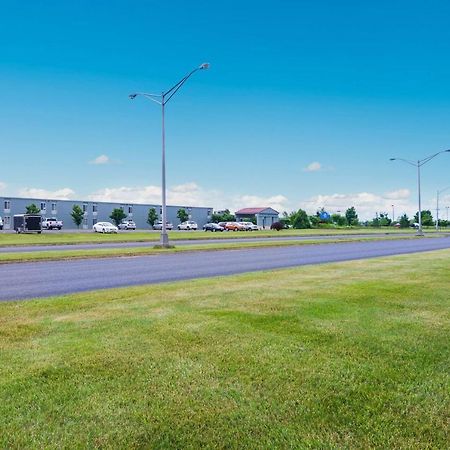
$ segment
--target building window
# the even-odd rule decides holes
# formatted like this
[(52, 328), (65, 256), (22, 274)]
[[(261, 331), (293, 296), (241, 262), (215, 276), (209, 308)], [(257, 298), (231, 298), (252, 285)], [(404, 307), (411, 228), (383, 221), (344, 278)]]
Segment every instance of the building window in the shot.
[(10, 200), (5, 200), (4, 203), (4, 210), (10, 210)]
[(121, 205), (120, 208), (124, 213), (124, 205)]
[(88, 219), (86, 218), (83, 219), (83, 224), (87, 226), (88, 223)]
[(160, 207), (160, 213), (158, 214), (162, 215), (162, 207)]
[(92, 225), (95, 225), (97, 223), (97, 219), (95, 217), (92, 221)]
[(82, 206), (82, 210), (84, 214), (85, 213), (87, 212), (87, 206), (88, 206), (85, 202)]
[(56, 203), (52, 203), (51, 208), (52, 206), (52, 212), (56, 212), (57, 208), (57, 204)]
[(133, 212), (133, 207), (132, 205), (128, 205), (128, 214), (132, 214)]
[(4, 226), (9, 227), (11, 222), (10, 220), (10, 216), (5, 216), (4, 219)]
[(98, 209), (98, 208), (97, 204), (93, 204), (92, 207), (92, 209), (93, 213), (97, 213)]

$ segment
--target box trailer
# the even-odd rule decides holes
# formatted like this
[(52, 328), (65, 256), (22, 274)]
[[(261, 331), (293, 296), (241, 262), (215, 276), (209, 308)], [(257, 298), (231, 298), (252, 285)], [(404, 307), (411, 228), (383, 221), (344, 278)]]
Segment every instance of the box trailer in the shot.
[(14, 218), (14, 230), (18, 233), (31, 233), (35, 232), (39, 234), (42, 232), (42, 216), (34, 214), (23, 214), (19, 215), (14, 215), (13, 220)]

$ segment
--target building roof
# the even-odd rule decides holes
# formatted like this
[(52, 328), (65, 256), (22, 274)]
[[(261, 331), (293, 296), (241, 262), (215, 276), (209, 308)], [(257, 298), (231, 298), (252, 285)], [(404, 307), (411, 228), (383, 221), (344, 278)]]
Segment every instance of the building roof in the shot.
[(269, 207), (255, 207), (253, 208), (247, 208), (241, 209), (235, 212), (235, 214), (242, 215), (247, 214), (251, 215), (264, 213), (269, 214), (280, 214), (275, 210)]

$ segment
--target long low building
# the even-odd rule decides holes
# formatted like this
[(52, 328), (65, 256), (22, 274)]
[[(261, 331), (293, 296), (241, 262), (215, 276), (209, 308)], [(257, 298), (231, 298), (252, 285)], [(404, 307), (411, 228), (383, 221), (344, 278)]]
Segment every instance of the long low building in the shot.
[[(71, 216), (73, 206), (78, 204), (85, 214), (80, 229), (91, 229), (94, 224), (98, 222), (105, 221), (112, 222), (109, 216), (115, 208), (121, 208), (125, 213), (127, 218), (133, 219), (139, 229), (151, 229), (147, 222), (148, 214), (150, 208), (154, 208), (160, 219), (162, 214), (162, 209), (161, 205), (149, 204), (121, 203), (88, 201), (64, 200), (34, 198), (0, 197), (0, 216), (3, 220), (5, 230), (13, 229), (13, 215), (26, 213), (26, 207), (34, 203), (40, 210), (43, 218), (48, 218), (53, 217), (63, 221), (63, 229), (75, 229), (77, 228)], [(189, 220), (197, 222), (200, 228), (211, 219), (213, 207), (196, 207), (183, 205), (181, 206), (167, 206), (167, 220), (176, 227), (180, 222), (177, 215), (179, 209), (184, 209), (189, 216)]]

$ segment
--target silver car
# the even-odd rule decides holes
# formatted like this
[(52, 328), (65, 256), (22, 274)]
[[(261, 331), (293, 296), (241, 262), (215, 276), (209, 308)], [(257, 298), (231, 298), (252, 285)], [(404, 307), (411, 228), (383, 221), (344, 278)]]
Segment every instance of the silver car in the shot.
[[(162, 230), (163, 221), (158, 221), (153, 225), (153, 229), (156, 230)], [(166, 229), (168, 230), (172, 230), (173, 228), (173, 224), (169, 222), (166, 222)]]

